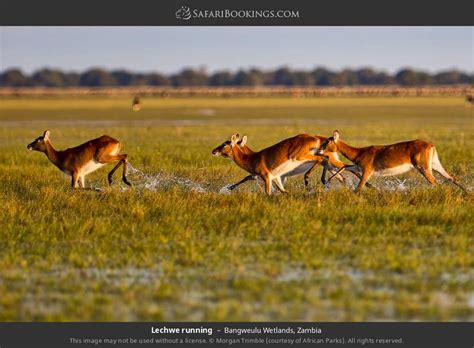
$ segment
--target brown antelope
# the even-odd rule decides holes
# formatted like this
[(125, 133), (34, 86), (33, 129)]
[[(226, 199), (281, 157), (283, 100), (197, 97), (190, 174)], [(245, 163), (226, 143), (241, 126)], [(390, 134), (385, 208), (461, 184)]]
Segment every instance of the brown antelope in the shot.
[(328, 163), (337, 168), (341, 168), (346, 165), (337, 159), (337, 153), (328, 152), (325, 156), (320, 156), (315, 154), (325, 137), (313, 136), (305, 134), (300, 134), (294, 137), (282, 141), (272, 146), (258, 152), (253, 151), (246, 145), (247, 139), (247, 135), (240, 139), (238, 134), (233, 134), (230, 141), (225, 142), (213, 150), (211, 154), (233, 159), (235, 163), (251, 174), (239, 182), (230, 186), (230, 191), (249, 180), (254, 180), (258, 177), (262, 178), (265, 183), (266, 194), (270, 195), (273, 182), (281, 192), (286, 192), (283, 185), (286, 178), (292, 176), (305, 173), (305, 185), (308, 186), (308, 177), (318, 164), (322, 163), (324, 167), (323, 174), (321, 180), (325, 184), (325, 175), (328, 168)]
[(132, 110), (135, 111), (140, 111), (141, 107), (140, 97), (139, 95), (135, 95), (133, 100), (132, 103)]
[(106, 135), (96, 138), (76, 147), (60, 151), (55, 150), (50, 140), (50, 131), (46, 130), (43, 135), (34, 140), (34, 141), (26, 147), (30, 151), (34, 150), (45, 153), (49, 160), (57, 167), (67, 175), (71, 176), (72, 180), (71, 184), (73, 188), (77, 188), (79, 183), (81, 188), (85, 188), (85, 184), (84, 180), (86, 175), (98, 169), (108, 163), (119, 161), (108, 175), (108, 181), (111, 185), (113, 175), (120, 165), (123, 164), (123, 168), (122, 179), (125, 184), (131, 186), (126, 177), (128, 158), (127, 154), (119, 154), (121, 147), (120, 142)]
[(466, 96), (465, 100), (467, 105), (470, 106), (474, 105), (474, 96), (472, 95), (466, 95)]
[(437, 183), (432, 171), (433, 170), (462, 189), (463, 191), (468, 192), (454, 178), (447, 173), (441, 164), (435, 146), (428, 142), (420, 140), (407, 141), (389, 145), (377, 145), (360, 148), (353, 147), (339, 139), (339, 133), (337, 130), (333, 132), (333, 136), (329, 138), (322, 144), (318, 153), (322, 155), (328, 151), (332, 152), (335, 151), (339, 152), (345, 157), (354, 163), (354, 165), (346, 165), (337, 172), (338, 174), (347, 169), (362, 172), (362, 177), (355, 191), (359, 193), (372, 175), (389, 176), (401, 174), (415, 168), (421, 173), (430, 184), (434, 185)]

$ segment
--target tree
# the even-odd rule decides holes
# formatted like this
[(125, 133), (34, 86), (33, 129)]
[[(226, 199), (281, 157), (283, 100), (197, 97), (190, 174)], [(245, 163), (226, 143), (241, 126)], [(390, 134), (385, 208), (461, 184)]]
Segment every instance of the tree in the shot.
[(314, 79), (314, 84), (320, 86), (324, 86), (329, 85), (329, 79), (331, 72), (325, 68), (319, 67), (314, 70), (313, 70), (311, 74), (313, 75)]
[(171, 77), (172, 82), (174, 86), (204, 86), (208, 84), (208, 77), (204, 69), (195, 70), (191, 68), (186, 68), (179, 73)]
[(433, 80), (430, 74), (422, 71), (416, 71), (412, 69), (406, 68), (401, 70), (395, 75), (395, 79), (398, 84), (406, 86), (412, 86), (429, 85), (433, 83)]
[(303, 86), (309, 86), (314, 84), (314, 79), (311, 73), (306, 71), (294, 71), (292, 75), (292, 85)]
[(417, 71), (416, 76), (417, 85), (429, 85), (433, 84), (433, 79), (431, 75), (425, 72), (418, 72)]
[(247, 72), (243, 70), (240, 70), (235, 76), (233, 83), (234, 85), (247, 86), (259, 86), (264, 84), (264, 73), (261, 71), (257, 69), (251, 69), (251, 70)]
[(22, 71), (19, 69), (14, 68), (12, 69), (6, 70), (5, 72), (0, 75), (0, 86), (11, 87), (20, 87), (32, 85), (28, 77), (24, 75)]
[(212, 75), (209, 79), (209, 85), (214, 86), (227, 86), (232, 85), (232, 84), (234, 77), (230, 72), (226, 71), (220, 71), (222, 72), (217, 72)]
[(81, 75), (80, 80), (80, 85), (83, 86), (95, 87), (106, 86), (113, 86), (117, 85), (116, 79), (108, 72), (102, 69), (98, 68), (94, 68), (87, 71)]
[(460, 83), (467, 84), (474, 84), (474, 74), (472, 74), (470, 75), (465, 73), (461, 73), (460, 76)]
[(289, 68), (285, 67), (276, 70), (273, 74), (273, 76), (271, 84), (274, 85), (292, 85), (293, 83), (293, 78), (292, 73)]
[(381, 72), (376, 75), (375, 81), (374, 81), (376, 85), (387, 85), (394, 84), (395, 82), (395, 78), (387, 74), (388, 73)]
[(31, 79), (34, 85), (38, 86), (53, 87), (61, 87), (65, 86), (64, 75), (63, 71), (58, 70), (54, 70), (45, 68), (37, 71), (32, 75)]
[(357, 75), (354, 71), (347, 69), (346, 69), (336, 73), (329, 74), (328, 79), (329, 84), (332, 85), (344, 86), (351, 85), (357, 85), (359, 82), (357, 76)]
[(145, 76), (145, 81), (147, 85), (156, 86), (167, 86), (171, 85), (171, 82), (169, 78), (161, 74), (155, 73), (150, 73)]
[(377, 74), (373, 69), (369, 68), (364, 68), (356, 71), (358, 82), (362, 85), (372, 85), (376, 84), (377, 78)]
[(80, 79), (81, 75), (79, 73), (71, 72), (69, 73), (64, 73), (63, 77), (64, 85), (65, 86), (69, 87), (78, 86), (80, 83)]
[(451, 71), (446, 71), (435, 74), (433, 78), (434, 82), (434, 83), (442, 85), (459, 84), (468, 84), (473, 82), (472, 77), (465, 73), (455, 70), (449, 70)]
[(405, 68), (396, 73), (395, 78), (396, 82), (401, 85), (406, 86), (412, 86), (417, 84), (417, 75), (415, 71), (411, 69), (407, 68)]
[(128, 86), (132, 84), (132, 82), (135, 78), (134, 74), (131, 73), (125, 70), (116, 70), (111, 72), (112, 79), (113, 77), (119, 86)]
[(387, 85), (396, 84), (407, 86), (470, 84), (474, 84), (474, 75), (462, 72), (454, 69), (432, 74), (422, 71), (409, 68), (404, 68), (392, 75), (384, 72), (379, 72), (369, 67), (356, 70), (348, 69), (337, 71), (332, 71), (322, 67), (318, 67), (311, 71), (299, 70), (292, 70), (287, 67), (282, 67), (275, 70), (264, 71), (254, 68), (246, 70), (242, 69), (235, 73), (227, 71), (219, 71), (209, 76), (204, 68), (187, 68), (174, 75), (165, 75), (158, 73), (135, 73), (122, 69), (114, 70), (110, 72), (100, 68), (92, 68), (80, 74), (75, 72), (63, 72), (57, 69), (43, 68), (28, 76), (19, 69), (12, 68), (0, 73), (0, 86), (11, 87), (34, 86), (58, 87), (87, 86), (93, 87), (110, 86), (171, 86), (252, 86), (271, 85), (294, 86), (340, 86), (363, 85)]

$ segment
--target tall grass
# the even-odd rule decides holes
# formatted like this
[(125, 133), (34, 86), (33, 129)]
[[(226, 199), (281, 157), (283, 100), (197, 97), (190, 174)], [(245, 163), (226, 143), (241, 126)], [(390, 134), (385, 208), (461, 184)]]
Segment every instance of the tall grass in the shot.
[[(473, 320), (473, 197), (448, 184), (430, 187), (418, 173), (373, 180), (374, 189), (355, 196), (349, 187), (336, 184), (327, 192), (319, 185), (320, 170), (313, 175), (309, 192), (304, 187), (301, 176), (288, 180), (289, 195), (265, 196), (258, 182), (249, 182), (230, 194), (219, 193), (222, 187), (243, 177), (245, 173), (228, 160), (211, 156), (210, 151), (235, 132), (249, 135), (249, 145), (256, 150), (300, 132), (328, 135), (337, 127), (343, 139), (354, 145), (392, 142), (420, 138), (434, 142), (444, 167), (472, 191), (473, 136), (472, 109), (466, 107), (462, 98), (431, 98), (233, 99), (143, 99), (143, 111), (133, 113), (128, 99), (82, 98), (0, 100), (0, 222), (0, 320), (411, 320)], [(107, 186), (105, 167), (86, 178), (90, 190), (72, 192), (68, 179), (40, 153), (29, 153), (25, 146), (49, 127), (54, 146), (64, 149), (105, 133), (118, 138), (134, 166), (146, 174), (130, 171), (133, 189), (126, 189), (117, 178), (112, 188)]]

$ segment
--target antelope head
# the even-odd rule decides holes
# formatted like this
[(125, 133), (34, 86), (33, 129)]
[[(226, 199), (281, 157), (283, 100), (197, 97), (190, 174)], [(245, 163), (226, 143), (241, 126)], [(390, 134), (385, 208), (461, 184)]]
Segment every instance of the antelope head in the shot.
[(327, 138), (321, 145), (318, 151), (319, 156), (320, 155), (324, 155), (325, 152), (337, 152), (337, 144), (339, 140), (339, 134), (338, 130), (335, 130), (332, 137)]
[(232, 158), (232, 148), (237, 144), (240, 148), (244, 147), (247, 141), (247, 136), (242, 136), (244, 137), (240, 138), (239, 134), (232, 134), (231, 139), (224, 142), (213, 150), (212, 151), (212, 155), (219, 156), (221, 156), (225, 158)]
[(45, 142), (49, 141), (50, 131), (46, 130), (43, 135), (37, 138), (31, 143), (27, 145), (27, 149), (30, 151), (34, 151), (33, 150), (41, 152), (46, 152), (46, 147)]

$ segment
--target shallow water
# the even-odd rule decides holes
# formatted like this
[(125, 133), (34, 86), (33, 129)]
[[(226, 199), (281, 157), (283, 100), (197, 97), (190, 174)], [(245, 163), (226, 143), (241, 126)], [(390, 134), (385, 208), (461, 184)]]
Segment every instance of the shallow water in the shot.
[(192, 192), (205, 193), (210, 191), (202, 185), (192, 180), (174, 175), (170, 173), (163, 172), (159, 172), (148, 174), (134, 167), (129, 162), (128, 167), (128, 172), (130, 180), (132, 181), (135, 188), (153, 191), (158, 191), (168, 189), (174, 187), (179, 187)]
[[(234, 183), (232, 182), (220, 187), (213, 187), (211, 183), (205, 184), (194, 181), (185, 177), (175, 175), (171, 173), (160, 171), (152, 173), (146, 173), (129, 163), (128, 166), (128, 176), (134, 187), (140, 190), (158, 191), (162, 191), (176, 187), (192, 192), (199, 193), (209, 193), (214, 192), (227, 195), (235, 191), (256, 192), (260, 192), (264, 193), (264, 187), (263, 180), (259, 179), (242, 184), (234, 190), (229, 189)], [(411, 189), (422, 187), (430, 188), (431, 186), (421, 177), (417, 177), (414, 173), (401, 177), (396, 177), (374, 178), (370, 182), (375, 190), (393, 192), (407, 192)], [(352, 189), (356, 189), (359, 180), (351, 175), (345, 175), (345, 184), (333, 179), (329, 185), (324, 186), (324, 191), (336, 191), (348, 187)], [(302, 176), (292, 179), (293, 183), (289, 185), (288, 180), (285, 186), (293, 186), (287, 191), (291, 192), (297, 190), (308, 190), (303, 184), (302, 180)], [(321, 185), (319, 181), (310, 184), (309, 191), (311, 194), (315, 194), (315, 187)], [(442, 179), (438, 179), (438, 184), (443, 185), (453, 185)], [(121, 185), (120, 190), (124, 192), (129, 190), (129, 186)], [(275, 187), (272, 187), (272, 193), (280, 193)], [(471, 190), (472, 186), (467, 185), (467, 189)]]

